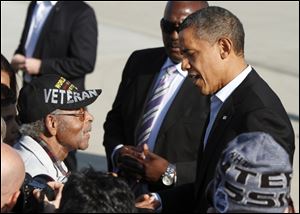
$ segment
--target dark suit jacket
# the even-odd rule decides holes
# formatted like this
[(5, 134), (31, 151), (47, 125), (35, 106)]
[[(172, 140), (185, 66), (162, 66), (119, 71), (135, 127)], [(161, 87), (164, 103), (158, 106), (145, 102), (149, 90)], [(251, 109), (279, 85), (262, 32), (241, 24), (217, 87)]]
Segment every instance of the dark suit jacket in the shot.
[[(203, 144), (201, 145), (198, 158), (197, 167), (197, 175), (195, 183), (182, 186), (180, 188), (160, 193), (163, 203), (163, 207), (167, 212), (172, 211), (187, 210), (199, 212), (206, 212), (208, 206), (208, 202), (206, 198), (206, 188), (210, 181), (213, 179), (216, 167), (222, 152), (230, 141), (239, 134), (247, 132), (260, 131), (268, 133), (280, 144), (285, 148), (289, 155), (292, 163), (294, 151), (294, 132), (287, 114), (281, 102), (277, 96), (262, 78), (253, 69), (246, 78), (227, 99), (221, 108), (219, 112), (212, 128), (204, 152), (203, 149)], [(223, 118), (227, 115), (227, 119)]]
[[(189, 78), (186, 78), (183, 83), (178, 93), (170, 107), (161, 126), (155, 145), (154, 152), (172, 163), (176, 163), (178, 180), (178, 183), (185, 183), (194, 181), (198, 148), (200, 144), (202, 135), (209, 109), (209, 98), (205, 96), (201, 95), (200, 91), (194, 86)], [(130, 145), (136, 145), (135, 132), (138, 122), (143, 112), (143, 108), (149, 89), (167, 58), (164, 48), (156, 48), (136, 51), (130, 56), (124, 69), (122, 78), (116, 98), (113, 104), (112, 110), (108, 113), (104, 127), (105, 131), (103, 144), (105, 146), (109, 170), (111, 170), (111, 154), (114, 148), (119, 144)], [(154, 185), (158, 188), (163, 188), (158, 186)]]
[[(49, 14), (42, 29), (33, 54), (33, 58), (43, 59), (40, 70), (41, 74), (51, 73), (55, 73), (65, 77), (80, 88), (84, 88), (84, 83), (85, 75), (93, 71), (96, 59), (97, 43), (97, 38), (98, 34), (97, 29), (97, 21), (93, 9), (84, 2), (70, 2), (58, 1)], [(25, 46), (30, 26), (32, 16), (36, 2), (31, 2), (28, 8), (25, 24), (19, 46), (16, 52), (25, 55)]]

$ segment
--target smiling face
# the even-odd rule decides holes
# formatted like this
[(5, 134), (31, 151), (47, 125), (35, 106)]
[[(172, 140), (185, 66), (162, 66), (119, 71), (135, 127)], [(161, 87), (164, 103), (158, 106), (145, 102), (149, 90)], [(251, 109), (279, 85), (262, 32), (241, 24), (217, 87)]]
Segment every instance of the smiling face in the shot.
[(182, 69), (187, 70), (190, 76), (194, 77), (193, 80), (195, 85), (200, 88), (201, 92), (205, 95), (212, 94), (219, 90), (223, 86), (222, 81), (224, 73), (221, 71), (224, 69), (222, 59), (220, 53), (220, 47), (217, 41), (215, 44), (210, 44), (207, 40), (196, 38), (192, 28), (186, 28), (180, 32), (180, 45), (182, 53), (184, 57), (182, 64)]

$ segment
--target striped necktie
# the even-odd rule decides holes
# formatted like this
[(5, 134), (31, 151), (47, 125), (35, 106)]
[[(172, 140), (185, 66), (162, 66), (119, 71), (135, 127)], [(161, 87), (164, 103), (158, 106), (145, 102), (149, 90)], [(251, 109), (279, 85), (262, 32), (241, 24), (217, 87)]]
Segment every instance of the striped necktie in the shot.
[(176, 76), (175, 73), (177, 70), (175, 65), (168, 67), (165, 72), (161, 77), (159, 81), (154, 89), (152, 94), (149, 98), (146, 106), (144, 112), (137, 134), (137, 139), (138, 145), (140, 145), (148, 142), (152, 128), (156, 119), (158, 115), (157, 112), (161, 109), (164, 98), (168, 91), (172, 82)]

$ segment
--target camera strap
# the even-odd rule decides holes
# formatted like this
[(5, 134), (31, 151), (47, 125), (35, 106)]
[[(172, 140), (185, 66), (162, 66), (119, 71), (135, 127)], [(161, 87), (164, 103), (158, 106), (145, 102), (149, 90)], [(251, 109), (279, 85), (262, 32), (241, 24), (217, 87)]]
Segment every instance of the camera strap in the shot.
[(60, 171), (63, 175), (67, 177), (70, 173), (65, 170), (62, 165), (62, 161), (57, 159), (53, 153), (52, 153), (48, 147), (48, 146), (44, 141), (40, 140), (41, 141), (38, 141), (41, 146), (46, 152), (54, 164)]

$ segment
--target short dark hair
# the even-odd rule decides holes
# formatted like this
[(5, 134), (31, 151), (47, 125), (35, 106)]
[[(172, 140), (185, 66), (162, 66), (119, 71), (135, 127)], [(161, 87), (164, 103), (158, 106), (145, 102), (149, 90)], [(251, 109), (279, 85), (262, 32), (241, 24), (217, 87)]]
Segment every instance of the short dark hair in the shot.
[(16, 97), (17, 86), (16, 77), (16, 73), (8, 61), (2, 54), (1, 52), (1, 71), (3, 71), (7, 73), (9, 75), (10, 79), (10, 87), (13, 92), (14, 92), (14, 93)]
[(229, 11), (223, 8), (215, 6), (209, 6), (211, 7), (204, 8), (195, 12), (187, 17), (180, 26), (179, 32), (180, 31), (186, 28), (190, 27), (194, 28), (195, 34), (202, 39), (206, 40), (212, 44), (222, 37), (226, 37), (232, 40), (233, 44), (233, 49), (237, 55), (244, 55), (244, 41), (245, 35), (242, 23), (240, 21), (236, 16)]
[(62, 213), (66, 212), (93, 213), (130, 213), (137, 212), (135, 205), (134, 196), (127, 183), (122, 179), (100, 171), (96, 171), (92, 168), (86, 168), (79, 172), (75, 172), (71, 174), (63, 189), (62, 196), (60, 204), (59, 212)]

